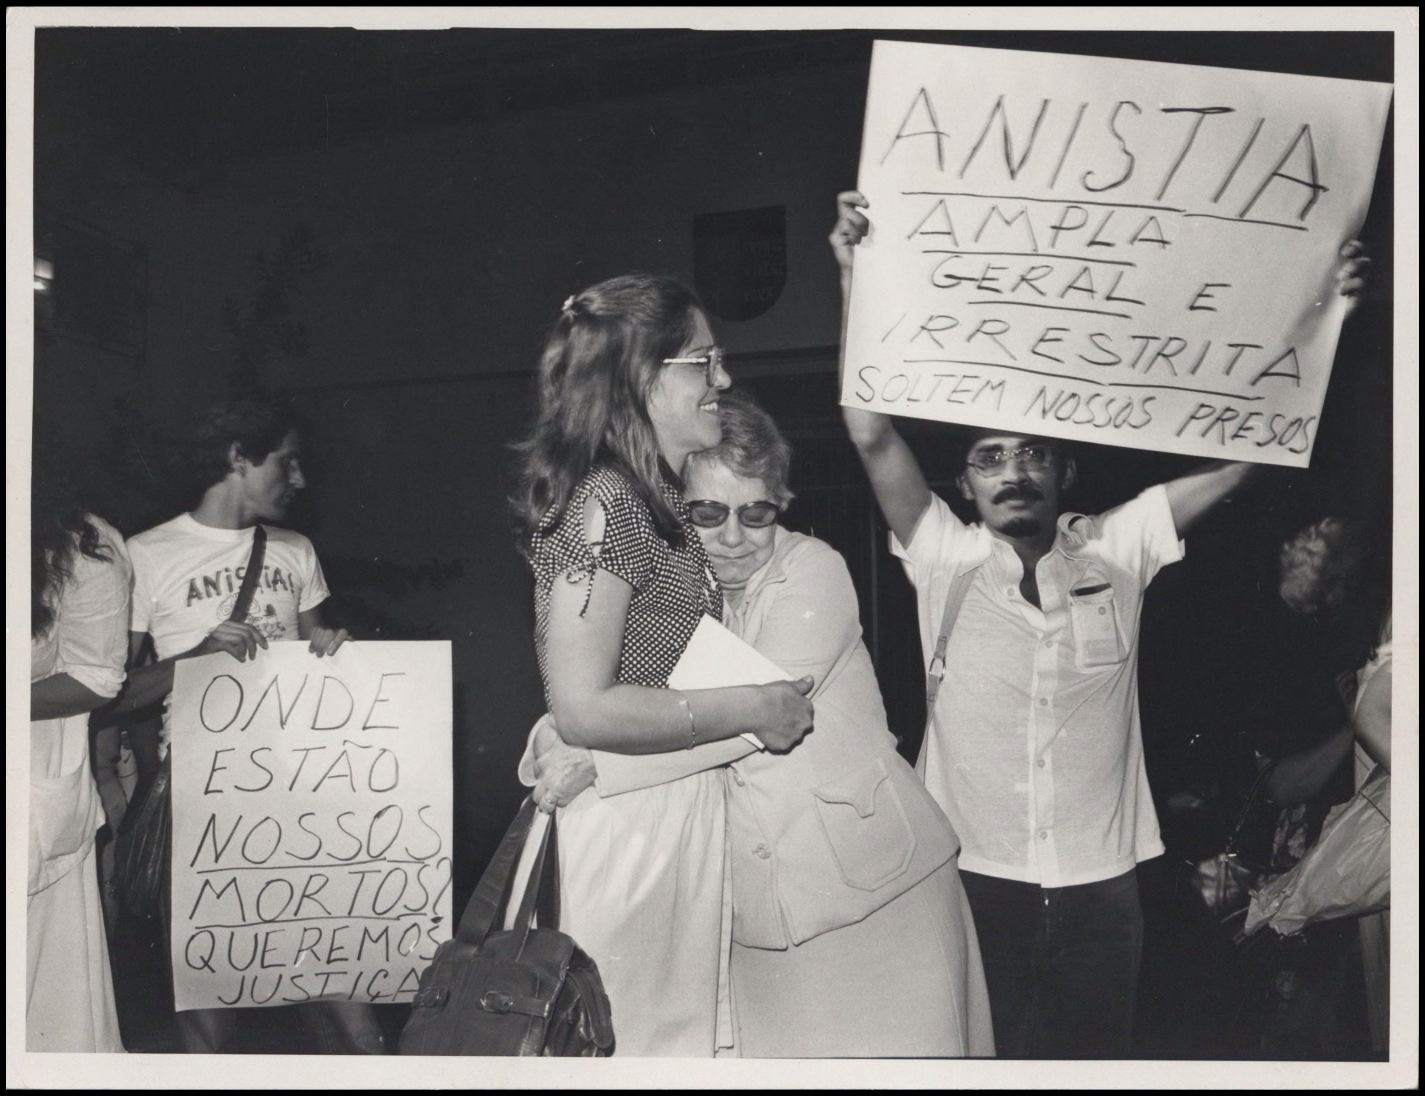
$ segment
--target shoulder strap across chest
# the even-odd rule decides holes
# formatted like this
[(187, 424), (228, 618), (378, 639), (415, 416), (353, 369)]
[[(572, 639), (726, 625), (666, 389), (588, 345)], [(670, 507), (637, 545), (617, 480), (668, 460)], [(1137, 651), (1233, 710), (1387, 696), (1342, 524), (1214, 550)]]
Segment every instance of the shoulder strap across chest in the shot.
[(934, 712), (945, 671), (945, 658), (950, 636), (969, 589), (979, 568), (984, 565), (982, 560), (956, 573), (949, 585), (933, 654), (928, 667), (926, 683), (926, 726), (916, 764), (916, 773), (924, 782), (928, 749)]

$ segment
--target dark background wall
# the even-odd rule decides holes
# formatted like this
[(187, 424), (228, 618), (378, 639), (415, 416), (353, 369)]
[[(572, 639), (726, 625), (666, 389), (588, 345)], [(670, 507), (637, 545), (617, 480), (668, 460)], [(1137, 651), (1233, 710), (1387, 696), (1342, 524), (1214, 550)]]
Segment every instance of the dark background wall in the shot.
[[(837, 191), (854, 184), (871, 33), (189, 31), (49, 29), (37, 33), (36, 238), (55, 251), (54, 302), (68, 316), (86, 301), (122, 299), (111, 325), (42, 325), (35, 361), (35, 413), (83, 457), (100, 510), (131, 534), (187, 505), (175, 446), (200, 408), (238, 382), (287, 391), (308, 417), (309, 483), (290, 520), (314, 539), (335, 592), (332, 613), (362, 636), (450, 638), (455, 660), (457, 830), (467, 886), (522, 794), (512, 775), (525, 732), (542, 708), (532, 646), (531, 584), (509, 536), (503, 501), (511, 444), (528, 424), (530, 375), (543, 331), (568, 293), (626, 269), (653, 269), (693, 281), (693, 221), (701, 213), (785, 206), (787, 282), (774, 306), (754, 320), (714, 323), (740, 377), (763, 399), (796, 443), (794, 527), (815, 530), (849, 558), (894, 728), (913, 752), (924, 713), (913, 606), (835, 411), (836, 280), (825, 242)], [(1376, 257), (1376, 284), (1344, 334), (1312, 471), (1273, 471), (1254, 497), (1227, 507), (1152, 588), (1144, 629), (1142, 699), (1151, 770), (1161, 792), (1223, 778), (1253, 743), (1307, 740), (1331, 709), (1316, 687), (1334, 654), (1275, 605), (1271, 569), (1281, 537), (1328, 510), (1362, 517), (1387, 531), (1390, 517), (1390, 133), (1365, 234)], [(898, 37), (1391, 80), (1391, 42), (1386, 34), (894, 34)], [(1129, 450), (1086, 449), (1078, 509), (1112, 506), (1191, 463)], [(949, 482), (942, 430), (906, 424), (933, 480)]]

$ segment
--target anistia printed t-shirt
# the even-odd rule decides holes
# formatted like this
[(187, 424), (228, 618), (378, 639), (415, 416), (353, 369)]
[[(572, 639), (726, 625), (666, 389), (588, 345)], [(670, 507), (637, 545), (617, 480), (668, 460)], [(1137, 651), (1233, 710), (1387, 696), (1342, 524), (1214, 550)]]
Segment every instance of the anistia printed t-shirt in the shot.
[[(252, 549), (254, 529), (229, 530), (202, 525), (186, 513), (130, 539), (127, 546), (135, 569), (130, 631), (151, 634), (160, 660), (192, 649), (231, 615)], [(262, 571), (246, 619), (270, 641), (298, 640), (298, 613), (312, 609), (328, 598), (329, 592), (311, 541), (299, 533), (269, 525)]]

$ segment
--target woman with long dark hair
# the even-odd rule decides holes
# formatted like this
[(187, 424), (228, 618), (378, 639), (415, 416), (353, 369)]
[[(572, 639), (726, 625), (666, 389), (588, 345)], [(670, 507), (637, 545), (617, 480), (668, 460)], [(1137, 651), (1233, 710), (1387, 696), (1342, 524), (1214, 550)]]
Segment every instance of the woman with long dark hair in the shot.
[(29, 826), (27, 895), (26, 1048), (32, 1051), (122, 1051), (95, 862), (95, 833), (100, 823), (100, 803), (89, 760), (88, 713), (118, 693), (124, 679), (131, 571), (122, 538), (111, 526), (79, 506), (44, 437), (37, 430), (32, 487), (32, 565)]
[[(722, 618), (722, 593), (685, 506), (677, 473), (689, 455), (721, 441), (717, 396), (729, 383), (705, 316), (691, 292), (671, 278), (631, 274), (605, 281), (569, 298), (549, 335), (540, 365), (537, 424), (521, 449), (521, 476), (513, 502), (521, 546), (536, 576), (536, 648), (547, 700), (561, 737), (572, 746), (632, 755), (664, 753), (750, 733), (775, 752), (792, 748), (811, 727), (810, 681), (683, 691), (667, 688), (669, 678), (703, 617)], [(725, 810), (722, 772), (710, 771), (610, 798), (581, 795), (558, 814), (563, 927), (597, 962), (610, 999), (619, 1055), (712, 1056), (716, 1046), (719, 975), (730, 927), (725, 909)]]

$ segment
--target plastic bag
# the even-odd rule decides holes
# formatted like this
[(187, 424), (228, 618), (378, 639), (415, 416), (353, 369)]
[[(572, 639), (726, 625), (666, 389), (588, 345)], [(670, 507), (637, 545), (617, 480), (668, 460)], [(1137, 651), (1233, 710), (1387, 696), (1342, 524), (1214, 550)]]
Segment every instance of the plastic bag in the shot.
[(1335, 918), (1363, 915), (1389, 907), (1390, 889), (1390, 774), (1378, 766), (1351, 800), (1335, 808), (1328, 814), (1319, 839), (1295, 868), (1260, 885), (1251, 895), (1243, 932), (1249, 935), (1268, 925), (1282, 935), (1295, 934), (1308, 924)]

